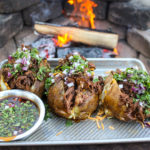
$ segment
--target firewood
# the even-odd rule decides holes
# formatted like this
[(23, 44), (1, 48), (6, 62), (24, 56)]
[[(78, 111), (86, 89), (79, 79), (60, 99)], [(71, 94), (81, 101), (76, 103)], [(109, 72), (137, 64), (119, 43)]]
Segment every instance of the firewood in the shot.
[(81, 43), (94, 46), (100, 46), (100, 47), (112, 49), (117, 47), (118, 39), (118, 35), (113, 33), (109, 33), (101, 32), (94, 30), (86, 30), (81, 28), (65, 26), (58, 26), (51, 24), (38, 24), (38, 23), (34, 25), (34, 29), (38, 32), (42, 34), (53, 35), (63, 35), (67, 33), (71, 38), (72, 41)]

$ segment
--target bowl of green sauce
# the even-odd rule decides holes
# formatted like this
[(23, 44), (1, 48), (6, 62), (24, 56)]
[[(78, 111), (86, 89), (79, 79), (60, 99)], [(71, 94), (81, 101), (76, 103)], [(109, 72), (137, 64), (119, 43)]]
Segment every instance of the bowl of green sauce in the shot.
[(43, 121), (45, 114), (45, 109), (44, 105), (42, 101), (39, 97), (32, 93), (27, 91), (19, 90), (6, 90), (8, 91), (4, 91), (0, 92), (0, 141), (9, 141), (20, 140), (25, 138), (29, 136), (34, 132), (36, 131)]

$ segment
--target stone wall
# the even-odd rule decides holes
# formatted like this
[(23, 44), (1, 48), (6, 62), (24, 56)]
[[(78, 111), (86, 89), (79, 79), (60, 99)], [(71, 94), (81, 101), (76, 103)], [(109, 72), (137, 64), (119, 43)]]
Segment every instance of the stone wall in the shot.
[(23, 26), (32, 26), (32, 24), (36, 21), (46, 21), (59, 17), (62, 13), (62, 1), (60, 0), (0, 0), (0, 48), (1, 48), (12, 38), (20, 31), (23, 29)]
[[(146, 65), (149, 70), (150, 62), (150, 0), (92, 0), (99, 5), (94, 9), (96, 16), (95, 24), (97, 29), (106, 30), (114, 32), (119, 35), (119, 43), (118, 45), (119, 57), (133, 57), (141, 59)], [(68, 0), (6, 0), (0, 0), (0, 45), (1, 59), (5, 58), (19, 46), (23, 43), (30, 44), (35, 41), (39, 37), (33, 33), (32, 25), (33, 25), (35, 21), (40, 21), (61, 24), (66, 25), (75, 23), (68, 18), (73, 17), (81, 17), (80, 13), (75, 16), (71, 13), (73, 9), (66, 1)], [(55, 55), (61, 57), (61, 53)], [(90, 56), (91, 54), (90, 50), (89, 52)]]

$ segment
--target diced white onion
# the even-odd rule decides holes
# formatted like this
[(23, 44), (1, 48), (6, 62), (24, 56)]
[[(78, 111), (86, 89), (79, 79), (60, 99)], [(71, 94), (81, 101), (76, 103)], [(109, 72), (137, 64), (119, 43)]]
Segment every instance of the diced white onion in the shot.
[(5, 109), (8, 109), (9, 107), (10, 106), (5, 106)]
[(70, 74), (72, 74), (76, 71), (74, 70), (72, 70), (71, 69)]
[(60, 74), (58, 73), (59, 74), (55, 75), (55, 77), (59, 77)]
[(30, 61), (27, 61), (27, 65), (29, 66), (30, 65)]
[(84, 66), (81, 66), (82, 69), (84, 69)]
[(119, 84), (119, 88), (123, 88), (123, 84)]
[(53, 73), (49, 73), (49, 76), (53, 77)]
[(27, 48), (25, 47), (23, 47), (23, 51), (27, 50)]
[(72, 60), (73, 58), (73, 56), (71, 56), (70, 55), (69, 60)]
[(18, 133), (18, 131), (13, 131), (13, 135), (17, 135)]
[(74, 66), (75, 68), (79, 66), (80, 64), (76, 62), (75, 61)]
[(22, 59), (20, 58), (15, 61), (17, 64), (18, 64), (22, 62)]
[(54, 79), (51, 80), (53, 84), (55, 81)]
[(65, 77), (64, 79), (66, 82), (67, 78), (67, 77)]
[(91, 73), (89, 72), (86, 73), (88, 74), (86, 75), (91, 76)]
[(66, 75), (67, 74), (67, 70), (64, 70), (63, 73), (64, 74)]
[(143, 102), (139, 102), (139, 105), (143, 107), (144, 105), (144, 103)]
[(14, 64), (14, 68), (16, 68), (18, 64)]
[(70, 83), (68, 83), (67, 86), (70, 87), (74, 86), (74, 83), (72, 82)]

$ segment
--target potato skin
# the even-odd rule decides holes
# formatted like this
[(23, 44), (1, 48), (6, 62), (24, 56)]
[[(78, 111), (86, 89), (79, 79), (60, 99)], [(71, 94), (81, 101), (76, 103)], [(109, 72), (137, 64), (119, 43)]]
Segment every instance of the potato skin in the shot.
[[(88, 118), (88, 116), (92, 114), (96, 109), (98, 105), (99, 101), (98, 95), (89, 91), (90, 90), (84, 90), (81, 92), (77, 93), (77, 95), (75, 97), (75, 102), (73, 106), (72, 106), (70, 111), (68, 112), (65, 106), (64, 99), (65, 90), (64, 89), (64, 81), (62, 80), (60, 80), (50, 87), (48, 94), (48, 103), (52, 109), (55, 113), (62, 117), (64, 117), (68, 119), (79, 120), (83, 120)], [(81, 104), (80, 106), (79, 101), (81, 99), (83, 95), (86, 95), (87, 97), (86, 101)]]
[[(93, 93), (92, 94), (89, 90), (85, 90), (77, 94), (75, 101), (76, 102), (74, 108), (72, 109), (76, 110), (74, 109), (78, 109), (78, 112), (74, 113), (75, 114), (75, 118), (79, 120), (82, 120), (88, 118), (89, 116), (90, 115), (95, 111), (98, 105), (99, 99), (97, 94)], [(81, 105), (78, 105), (77, 101), (78, 103), (78, 100), (84, 95), (88, 96), (87, 97), (86, 101)]]
[(44, 85), (45, 85), (44, 81), (40, 81), (36, 80), (34, 84), (34, 86), (33, 84), (29, 91), (39, 96), (40, 97), (42, 97), (44, 92)]
[(114, 117), (120, 120), (124, 121), (128, 121), (130, 119), (127, 116), (126, 112), (127, 108), (125, 105), (120, 105), (120, 96), (122, 93), (118, 85), (118, 84), (115, 79), (114, 80), (112, 75), (111, 75), (106, 78), (105, 83), (104, 89), (102, 95), (103, 99), (102, 100), (102, 105), (104, 109), (105, 113), (108, 117)]
[(47, 96), (49, 106), (52, 108), (55, 113), (63, 117), (68, 118), (70, 114), (68, 113), (67, 112), (67, 111), (64, 104), (64, 93), (65, 93), (64, 89), (64, 85), (63, 80), (59, 80), (61, 81), (55, 83), (55, 84), (51, 86), (48, 93), (48, 98)]

